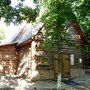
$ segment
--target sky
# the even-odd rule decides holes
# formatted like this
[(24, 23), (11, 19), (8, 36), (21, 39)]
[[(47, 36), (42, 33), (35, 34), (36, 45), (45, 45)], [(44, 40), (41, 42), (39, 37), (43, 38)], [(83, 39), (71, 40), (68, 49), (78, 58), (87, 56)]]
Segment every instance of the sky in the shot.
[[(5, 24), (3, 19), (1, 19), (0, 24), (0, 28), (4, 30), (5, 35), (6, 39), (7, 40), (13, 36), (17, 31), (26, 25), (26, 22), (24, 22), (20, 25), (16, 26), (15, 27), (13, 23), (12, 23), (8, 26)], [(35, 6), (32, 0), (25, 0), (24, 2), (24, 6), (26, 6), (30, 7), (35, 8)], [(11, 2), (11, 6), (15, 7), (20, 1), (21, 0), (11, 0), (12, 4)]]
[[(23, 0), (23, 5), (26, 6), (30, 7), (35, 8), (35, 3), (34, 5), (33, 0), (25, 0), (24, 2)], [(15, 7), (20, 1), (21, 0), (11, 0), (12, 4), (11, 2), (11, 6)]]

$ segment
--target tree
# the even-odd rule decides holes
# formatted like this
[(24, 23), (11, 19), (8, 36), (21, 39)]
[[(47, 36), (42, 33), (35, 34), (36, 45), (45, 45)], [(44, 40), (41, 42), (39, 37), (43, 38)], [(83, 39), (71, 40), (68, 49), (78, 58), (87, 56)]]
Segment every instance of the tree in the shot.
[(6, 23), (8, 23), (12, 22), (16, 24), (16, 23), (20, 23), (24, 20), (28, 22), (32, 22), (35, 21), (36, 18), (38, 14), (38, 9), (37, 8), (33, 9), (26, 6), (27, 7), (23, 7), (23, 1), (25, 0), (21, 0), (21, 1), (16, 7), (12, 7), (11, 4), (11, 0), (0, 0), (0, 19), (3, 18), (4, 18)]
[[(84, 31), (85, 29), (85, 33), (89, 34), (90, 32), (90, 28), (89, 13), (90, 15), (89, 11), (90, 13), (89, 7), (89, 3), (90, 1), (88, 0), (73, 0), (75, 1), (71, 0), (52, 0), (54, 1), (50, 0), (45, 1), (47, 0), (45, 0), (44, 3), (44, 7), (47, 8), (47, 9), (43, 15), (42, 16), (42, 20), (45, 24), (46, 29), (45, 27), (45, 29), (49, 31), (47, 32), (46, 30), (46, 33), (47, 37), (50, 35), (52, 35), (48, 33), (50, 32), (51, 34), (52, 32), (48, 30), (51, 29), (54, 27), (55, 29), (55, 22), (58, 26), (59, 23), (60, 26), (60, 22), (62, 26), (60, 28), (62, 27), (63, 28), (61, 32), (63, 33), (64, 28), (68, 27), (70, 22), (73, 21), (78, 21), (81, 26), (83, 29)], [(54, 37), (57, 36), (52, 34), (53, 36), (52, 37)], [(50, 37), (49, 38), (48, 37), (49, 41), (50, 42), (50, 39), (49, 39)], [(57, 22), (58, 20), (58, 23)], [(48, 40), (47, 41), (48, 43)], [(51, 41), (52, 43), (52, 40)]]
[(87, 37), (90, 41), (90, 8), (89, 10), (90, 6), (90, 0), (75, 0), (77, 1), (75, 6), (75, 10), (77, 15), (78, 20), (81, 26), (85, 32), (87, 36)]
[[(68, 1), (52, 0), (54, 1), (51, 0), (46, 1), (48, 2), (44, 2), (45, 7), (47, 7), (47, 11), (42, 15), (42, 22), (46, 23), (45, 24), (46, 36), (46, 42), (44, 43), (48, 43), (48, 44), (47, 48), (48, 46), (51, 47), (55, 47), (53, 46), (58, 47), (58, 43), (57, 45), (58, 42), (58, 39), (62, 39), (59, 41), (62, 41), (65, 37), (63, 35), (65, 31), (65, 30), (69, 25), (69, 24), (73, 19), (75, 22), (76, 18), (76, 17), (72, 10), (73, 9), (69, 6), (71, 6), (69, 2)], [(52, 42), (50, 43), (47, 42)]]
[[(49, 49), (54, 48), (56, 48), (58, 52), (58, 69), (59, 67), (58, 72), (58, 78), (60, 75), (61, 72), (62, 74), (62, 51), (61, 53), (62, 49), (62, 46), (64, 41), (66, 41), (66, 39), (65, 34), (66, 36), (65, 30), (69, 25), (69, 24), (72, 20), (76, 20), (76, 17), (72, 10), (71, 6), (70, 8), (71, 4), (71, 3), (65, 0), (48, 0), (44, 2), (44, 6), (46, 9), (45, 13), (43, 14), (41, 18), (43, 23), (45, 24), (44, 27), (45, 25), (45, 30), (46, 30), (45, 34), (46, 38), (45, 36), (45, 41), (43, 45), (45, 49), (46, 48), (51, 48)], [(59, 90), (60, 90), (61, 87), (58, 87)]]
[[(42, 3), (45, 9), (45, 11), (41, 18), (43, 23), (44, 23), (45, 29), (46, 30), (45, 35), (46, 36), (45, 39), (44, 46), (46, 49), (49, 48), (56, 48), (58, 51), (58, 59), (59, 67), (57, 68), (62, 68), (62, 56), (61, 58), (62, 51), (61, 53), (62, 49), (61, 51), (63, 43), (63, 42), (67, 42), (67, 38), (68, 38), (66, 34), (68, 34), (65, 31), (68, 27), (69, 26), (71, 21), (76, 21), (80, 23), (80, 24), (85, 26), (86, 29), (84, 30), (86, 31), (88, 30), (87, 26), (89, 25), (86, 23), (90, 23), (89, 20), (87, 21), (88, 18), (87, 18), (89, 15), (89, 9), (88, 4), (89, 6), (89, 0), (88, 0), (46, 0)], [(87, 11), (88, 12), (83, 14), (85, 15), (82, 14), (83, 10)], [(58, 73), (59, 72), (60, 73), (62, 72), (61, 70), (63, 69), (59, 69)], [(85, 24), (82, 23), (85, 22)], [(86, 6), (83, 5), (85, 4)], [(87, 3), (85, 2), (87, 1)]]
[[(90, 23), (89, 18), (88, 20), (89, 16), (89, 0), (44, 0), (43, 5), (45, 9), (45, 11), (41, 18), (43, 23), (44, 23), (45, 30), (46, 30), (45, 34), (46, 38), (45, 36), (45, 41), (43, 47), (44, 45), (45, 49), (50, 48), (50, 49), (52, 48), (56, 48), (58, 51), (58, 78), (60, 77), (60, 73), (62, 73), (62, 46), (64, 41), (65, 43), (68, 42), (67, 38), (68, 40), (67, 33), (65, 31), (68, 27), (69, 26), (71, 21), (76, 21), (80, 23), (86, 32), (90, 29), (89, 25)], [(59, 83), (59, 87), (56, 88), (59, 90), (61, 90), (60, 83), (59, 79), (58, 81)]]

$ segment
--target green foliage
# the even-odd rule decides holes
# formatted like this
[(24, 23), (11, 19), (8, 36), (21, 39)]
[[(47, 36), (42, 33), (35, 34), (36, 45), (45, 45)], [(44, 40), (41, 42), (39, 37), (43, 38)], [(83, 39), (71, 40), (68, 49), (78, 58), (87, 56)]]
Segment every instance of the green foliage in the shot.
[[(81, 0), (79, 1), (80, 4), (80, 1), (81, 1), (83, 2), (79, 5), (77, 4), (78, 2), (77, 3), (76, 1), (75, 9), (76, 14), (77, 12), (77, 17), (79, 21), (79, 23), (80, 23), (88, 38), (90, 41), (90, 0)], [(79, 0), (75, 0), (77, 1), (78, 1)]]
[(46, 34), (45, 32), (46, 37), (44, 45), (47, 49), (48, 46), (48, 48), (53, 47), (60, 48), (59, 45), (61, 46), (63, 41), (65, 42), (69, 42), (66, 40), (68, 40), (67, 33), (66, 34), (65, 29), (67, 29), (70, 24), (71, 21), (76, 21), (80, 23), (86, 32), (90, 29), (89, 25), (90, 23), (89, 19), (86, 17), (89, 17), (89, 1), (87, 0), (45, 0), (43, 3), (44, 8), (46, 9), (43, 15), (42, 14), (42, 19), (41, 17), (43, 24), (44, 22), (45, 26)]
[(46, 37), (46, 39), (44, 40), (46, 40), (44, 44), (46, 48), (48, 45), (48, 49), (50, 46), (51, 48), (54, 47), (59, 48), (60, 45), (57, 44), (61, 44), (59, 43), (63, 41), (61, 40), (65, 40), (66, 37), (64, 36), (66, 35), (65, 30), (68, 26), (69, 24), (72, 20), (76, 20), (76, 17), (72, 10), (71, 4), (65, 0), (66, 1), (62, 0), (63, 1), (57, 0), (48, 0), (48, 1), (44, 3), (44, 7), (46, 7), (46, 12), (43, 14), (41, 19), (43, 20), (41, 21), (45, 23)]
[(12, 22), (15, 23), (20, 23), (24, 20), (28, 21), (26, 22), (30, 22), (33, 21), (31, 22), (35, 21), (36, 17), (37, 17), (38, 13), (36, 8), (34, 9), (27, 7), (23, 7), (23, 3), (21, 3), (25, 0), (21, 0), (21, 2), (15, 7), (10, 6), (11, 2), (10, 0), (0, 0), (0, 18), (5, 18), (5, 22), (8, 23)]

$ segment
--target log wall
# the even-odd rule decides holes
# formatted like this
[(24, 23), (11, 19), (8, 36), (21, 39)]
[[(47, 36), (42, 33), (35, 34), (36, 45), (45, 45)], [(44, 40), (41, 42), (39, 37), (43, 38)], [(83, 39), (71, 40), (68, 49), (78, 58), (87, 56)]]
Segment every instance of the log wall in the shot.
[(0, 74), (6, 75), (7, 74), (16, 74), (18, 62), (18, 55), (16, 47), (16, 45), (12, 44), (10, 45), (6, 45), (0, 46)]
[(22, 44), (22, 46), (21, 44), (19, 48), (18, 46), (19, 58), (19, 62), (20, 60), (19, 64), (18, 71), (19, 76), (21, 72), (27, 79), (28, 77), (28, 80), (37, 80), (50, 79), (54, 79), (54, 77), (52, 65), (52, 61), (51, 54), (48, 54), (49, 60), (47, 61), (50, 61), (48, 66), (48, 64), (43, 64), (42, 61), (43, 63), (43, 59), (41, 58), (45, 57), (45, 53), (43, 51), (41, 47), (42, 42), (43, 42), (42, 36), (41, 34), (43, 33), (38, 33), (32, 41), (30, 45), (30, 43), (27, 43), (27, 45)]

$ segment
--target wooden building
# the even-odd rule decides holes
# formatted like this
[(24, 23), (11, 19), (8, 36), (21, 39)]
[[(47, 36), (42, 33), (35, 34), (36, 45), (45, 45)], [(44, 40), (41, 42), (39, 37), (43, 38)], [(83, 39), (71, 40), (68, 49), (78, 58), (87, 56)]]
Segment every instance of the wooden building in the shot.
[[(41, 46), (43, 42), (44, 39), (43, 26), (42, 24), (37, 24), (32, 30), (32, 28), (27, 30), (27, 28), (25, 27), (18, 32), (12, 39), (9, 43), (11, 42), (11, 44), (3, 45), (0, 46), (0, 62), (8, 63), (6, 64), (2, 64), (0, 65), (1, 69), (0, 70), (0, 74), (4, 72), (1, 71), (8, 71), (3, 73), (5, 74), (11, 74), (9, 75), (17, 74), (17, 76), (23, 76), (27, 78), (29, 79), (27, 80), (37, 80), (50, 79), (54, 79), (57, 77), (58, 73), (58, 66), (60, 65), (58, 62), (58, 54), (56, 49), (53, 49), (49, 51), (43, 51), (42, 46)], [(67, 44), (63, 43), (62, 52), (62, 77), (66, 78), (69, 77), (75, 77), (79, 75), (79, 69), (83, 71), (82, 67), (83, 67), (84, 57), (81, 49), (84, 45), (88, 43), (88, 41), (84, 33), (77, 22), (72, 22), (67, 32), (68, 32), (68, 35), (71, 41), (73, 41), (73, 44), (76, 46), (68, 46)], [(10, 69), (7, 68), (8, 67), (10, 67)], [(4, 68), (5, 67), (6, 67), (6, 69)]]

